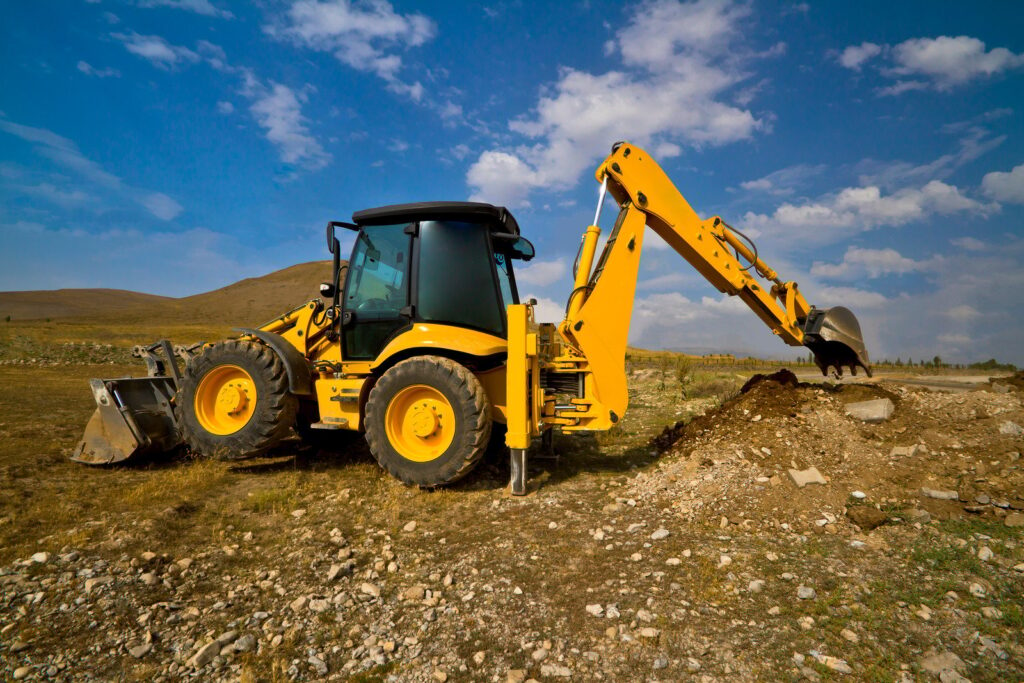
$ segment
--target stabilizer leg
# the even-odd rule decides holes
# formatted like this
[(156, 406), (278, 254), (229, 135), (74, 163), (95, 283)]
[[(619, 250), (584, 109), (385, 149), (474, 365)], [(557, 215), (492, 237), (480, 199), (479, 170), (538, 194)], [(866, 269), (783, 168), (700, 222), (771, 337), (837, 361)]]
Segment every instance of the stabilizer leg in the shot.
[(510, 484), (511, 494), (515, 496), (522, 496), (527, 494), (527, 449), (510, 448), (510, 465), (511, 473)]

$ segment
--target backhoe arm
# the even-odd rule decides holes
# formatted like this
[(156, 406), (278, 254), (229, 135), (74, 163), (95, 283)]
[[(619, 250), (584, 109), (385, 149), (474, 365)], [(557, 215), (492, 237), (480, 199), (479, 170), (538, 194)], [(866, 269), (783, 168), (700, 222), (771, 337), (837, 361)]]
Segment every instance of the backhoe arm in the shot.
[[(702, 220), (657, 163), (643, 150), (628, 143), (619, 143), (595, 173), (622, 210), (602, 255), (591, 273), (599, 230), (592, 225), (584, 236), (574, 287), (567, 309), (567, 316), (559, 330), (582, 345), (595, 346), (593, 337), (611, 334), (624, 340), (631, 314), (643, 224), (651, 228), (722, 293), (739, 296), (762, 321), (788, 345), (809, 347), (824, 375), (833, 367), (840, 376), (845, 366), (854, 374), (859, 366), (870, 374), (867, 355), (856, 318), (847, 308), (817, 309), (809, 305), (795, 282), (785, 281), (757, 255), (755, 245), (716, 216)], [(619, 271), (613, 283), (608, 282), (606, 270), (610, 267)], [(601, 355), (613, 353), (614, 349), (601, 348)], [(591, 349), (582, 349), (589, 358)]]

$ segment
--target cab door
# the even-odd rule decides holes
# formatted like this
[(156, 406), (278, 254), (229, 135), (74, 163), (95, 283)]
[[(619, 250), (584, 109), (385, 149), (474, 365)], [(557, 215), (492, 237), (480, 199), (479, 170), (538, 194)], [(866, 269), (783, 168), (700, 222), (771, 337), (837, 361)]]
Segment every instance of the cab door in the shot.
[(392, 336), (410, 324), (410, 271), (412, 236), (414, 225), (365, 226), (359, 233), (352, 254), (345, 288), (343, 308), (343, 357), (347, 360), (370, 360), (376, 358)]

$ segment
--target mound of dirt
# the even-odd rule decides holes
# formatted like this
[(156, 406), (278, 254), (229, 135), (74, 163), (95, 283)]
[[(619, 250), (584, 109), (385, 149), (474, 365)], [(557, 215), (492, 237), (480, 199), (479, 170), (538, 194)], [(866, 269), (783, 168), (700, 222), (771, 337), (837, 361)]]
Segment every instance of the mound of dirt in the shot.
[[(808, 527), (828, 530), (829, 520), (841, 517), (852, 504), (870, 504), (890, 511), (923, 510), (940, 519), (966, 514), (1002, 517), (1011, 509), (1024, 509), (1024, 468), (1019, 456), (1024, 444), (1019, 425), (1024, 424), (1024, 407), (1018, 392), (999, 394), (983, 391), (940, 393), (893, 384), (800, 384), (793, 373), (785, 370), (751, 379), (739, 395), (706, 414), (668, 428), (651, 442), (663, 455), (657, 470), (639, 475), (633, 485), (636, 496), (656, 495), (688, 516), (772, 524), (781, 519), (801, 519)], [(887, 398), (896, 406), (891, 419), (870, 425), (846, 414), (848, 403)], [(800, 472), (814, 466), (827, 482), (798, 488), (789, 470)], [(865, 493), (864, 498), (850, 496), (855, 491)]]

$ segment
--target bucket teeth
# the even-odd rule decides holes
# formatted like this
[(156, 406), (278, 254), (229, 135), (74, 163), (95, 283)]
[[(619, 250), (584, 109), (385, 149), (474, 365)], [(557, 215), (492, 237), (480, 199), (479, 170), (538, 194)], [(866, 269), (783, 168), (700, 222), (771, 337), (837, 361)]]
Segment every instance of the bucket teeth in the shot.
[(837, 376), (842, 377), (844, 367), (849, 369), (852, 375), (856, 376), (858, 367), (863, 369), (868, 376), (872, 376), (868, 356), (858, 320), (849, 309), (840, 306), (827, 309), (812, 309), (805, 323), (804, 332), (804, 345), (811, 350), (815, 358), (815, 362), (824, 375), (828, 374), (830, 368), (834, 368)]

